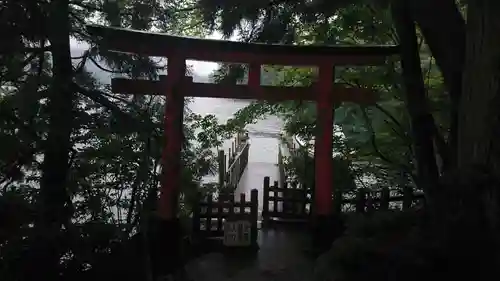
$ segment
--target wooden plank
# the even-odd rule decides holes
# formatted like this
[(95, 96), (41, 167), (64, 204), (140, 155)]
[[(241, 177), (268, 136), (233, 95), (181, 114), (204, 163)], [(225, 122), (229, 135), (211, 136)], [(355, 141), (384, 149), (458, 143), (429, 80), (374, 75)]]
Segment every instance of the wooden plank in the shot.
[(386, 58), (399, 52), (399, 46), (367, 46), (335, 45), (331, 46), (319, 45), (290, 45), (251, 43), (182, 37), (121, 28), (108, 27), (96, 25), (87, 25), (87, 31), (93, 36), (101, 39), (101, 46), (112, 51), (139, 54), (147, 56), (160, 56), (169, 57), (180, 52), (189, 59), (208, 61), (219, 61), (223, 62), (289, 65), (315, 65), (319, 64), (344, 65), (370, 65), (384, 63)]
[(202, 230), (200, 236), (207, 238), (212, 238), (219, 237), (223, 236), (224, 232), (221, 230), (216, 230), (218, 231), (213, 230), (209, 231)]
[[(218, 218), (226, 219), (231, 218), (236, 218), (240, 219), (251, 220), (252, 216), (251, 213), (248, 212), (240, 214), (240, 213), (231, 214), (229, 213), (219, 213), (221, 214), (215, 213), (211, 213), (210, 216), (213, 222), (217, 222)], [(210, 217), (205, 213), (201, 213), (200, 215), (200, 219), (206, 219)]]
[(252, 203), (250, 202), (241, 203), (239, 202), (231, 203), (233, 202), (224, 202), (214, 201), (210, 202), (202, 201), (203, 202), (199, 202), (199, 206), (202, 207), (208, 207), (210, 206), (215, 209), (220, 207), (223, 208), (237, 207), (237, 208), (241, 207), (243, 208), (252, 207)]
[(269, 191), (284, 192), (292, 192), (301, 193), (305, 193), (309, 192), (309, 190), (300, 188), (291, 188), (281, 187), (271, 186), (269, 189)]
[[(186, 96), (193, 97), (216, 98), (241, 99), (251, 99), (266, 100), (274, 102), (279, 102), (291, 100), (315, 101), (317, 96), (314, 85), (309, 87), (291, 87), (269, 86), (261, 86), (258, 88), (254, 88), (247, 85), (229, 85), (221, 84), (193, 83), (186, 79), (182, 86), (182, 91)], [(137, 95), (163, 95), (165, 91), (160, 81), (142, 80), (135, 80), (123, 78), (113, 78), (111, 81), (111, 88), (114, 93)], [(334, 103), (349, 102), (368, 105), (376, 102), (376, 93), (369, 89), (355, 88), (349, 88), (335, 83), (332, 90), (332, 99)]]
[(300, 203), (311, 203), (311, 200), (307, 198), (296, 199), (290, 198), (281, 197), (269, 196), (269, 200), (274, 200), (278, 202), (283, 202)]
[(277, 218), (294, 219), (303, 219), (308, 218), (309, 215), (307, 214), (296, 214), (280, 212), (274, 212), (274, 211), (269, 213), (269, 217), (273, 218)]

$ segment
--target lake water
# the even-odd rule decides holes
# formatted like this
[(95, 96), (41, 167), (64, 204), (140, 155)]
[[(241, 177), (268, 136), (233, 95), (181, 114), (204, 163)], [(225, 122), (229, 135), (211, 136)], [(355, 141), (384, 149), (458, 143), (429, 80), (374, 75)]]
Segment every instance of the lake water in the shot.
[[(248, 168), (241, 181), (240, 190), (247, 192), (251, 189), (261, 187), (264, 176), (270, 176), (273, 180), (277, 180), (276, 175), (275, 166), (277, 162), (279, 141), (278, 137), (281, 130), (283, 122), (278, 118), (274, 116), (270, 116), (265, 119), (260, 121), (255, 124), (248, 125), (246, 129), (248, 130), (250, 139), (250, 147)], [(220, 122), (224, 122), (233, 117), (234, 113), (243, 108), (251, 102), (246, 101), (227, 99), (201, 98), (195, 98), (189, 107), (193, 112), (203, 115), (211, 114), (215, 115)], [(231, 140), (224, 142), (224, 148), (227, 152), (231, 146)], [(207, 177), (204, 180), (211, 181), (217, 181), (217, 176)]]

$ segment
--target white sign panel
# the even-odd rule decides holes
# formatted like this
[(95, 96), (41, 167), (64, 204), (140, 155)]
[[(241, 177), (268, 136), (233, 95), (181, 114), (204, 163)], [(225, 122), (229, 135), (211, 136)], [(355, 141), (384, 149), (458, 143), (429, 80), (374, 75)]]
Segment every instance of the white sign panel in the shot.
[(251, 222), (244, 220), (239, 221), (226, 221), (224, 224), (224, 246), (251, 246)]

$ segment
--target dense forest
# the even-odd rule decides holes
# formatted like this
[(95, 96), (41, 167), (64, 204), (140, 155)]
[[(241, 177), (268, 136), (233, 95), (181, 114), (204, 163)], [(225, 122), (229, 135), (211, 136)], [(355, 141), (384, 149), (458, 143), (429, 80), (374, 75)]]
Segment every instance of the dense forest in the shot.
[[(344, 103), (336, 106), (334, 148), (359, 187), (370, 188), (399, 185), (402, 181), (425, 193), (426, 205), (412, 212), (384, 213), (350, 219), (345, 234), (334, 242), (331, 250), (317, 260), (317, 280), (359, 280), (368, 278), (379, 280), (421, 280), (427, 278), (457, 278), (469, 272), (480, 278), (496, 273), (498, 266), (499, 208), (499, 90), (500, 21), (497, 17), (500, 7), (496, 0), (458, 1), (404, 0), (266, 1), (174, 0), (0, 0), (0, 28), (2, 35), (0, 54), (0, 273), (2, 280), (76, 280), (122, 278), (146, 279), (148, 266), (140, 250), (125, 256), (124, 249), (137, 244), (137, 234), (144, 230), (154, 205), (160, 178), (160, 157), (164, 138), (162, 126), (164, 100), (160, 97), (117, 95), (89, 71), (89, 65), (111, 75), (156, 79), (166, 68), (165, 62), (156, 58), (125, 55), (101, 50), (84, 26), (92, 23), (172, 34), (204, 37), (217, 31), (227, 38), (236, 35), (240, 41), (266, 43), (344, 45), (367, 44), (400, 46), (400, 54), (383, 66), (336, 68), (336, 83), (373, 89), (380, 95), (377, 104), (367, 107)], [(308, 140), (314, 137), (316, 115), (314, 103), (288, 102), (273, 104), (258, 101), (239, 111), (227, 124), (219, 124), (213, 115), (200, 116), (186, 109), (184, 124), (183, 175), (181, 217), (188, 218), (194, 193), (205, 189), (200, 178), (215, 172), (216, 156), (213, 149), (233, 133), (268, 115), (280, 116), (284, 120), (287, 133)], [(306, 85), (315, 80), (313, 69), (266, 66), (273, 84)], [(215, 82), (244, 79), (246, 69), (241, 65), (221, 65), (212, 77)], [(86, 49), (72, 58), (70, 40), (85, 42)]]

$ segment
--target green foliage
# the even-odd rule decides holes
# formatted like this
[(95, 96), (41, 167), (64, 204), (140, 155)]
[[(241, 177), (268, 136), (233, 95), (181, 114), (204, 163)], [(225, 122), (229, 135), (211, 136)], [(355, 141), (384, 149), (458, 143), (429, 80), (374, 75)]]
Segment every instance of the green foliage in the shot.
[[(367, 106), (345, 103), (339, 104), (335, 109), (335, 134), (333, 148), (339, 155), (333, 173), (341, 179), (347, 179), (350, 188), (354, 179), (356, 187), (398, 187), (402, 181), (417, 186), (415, 153), (408, 109), (412, 105), (407, 102), (400, 73), (401, 67), (396, 58), (390, 58), (386, 65), (375, 67), (336, 67), (335, 82), (348, 87), (361, 87), (377, 91), (378, 100), (375, 105)], [(272, 43), (347, 45), (360, 44), (398, 44), (398, 37), (395, 32), (387, 1), (258, 1), (253, 4), (259, 6), (258, 12), (252, 11), (247, 17), (241, 2), (235, 10), (228, 0), (222, 5), (215, 5), (213, 1), (200, 0), (206, 13), (210, 13), (214, 23), (223, 23), (217, 27), (227, 35), (237, 31), (242, 40)], [(422, 224), (423, 215), (415, 213), (378, 212), (371, 216), (350, 217), (345, 235), (336, 241), (331, 250), (318, 260), (315, 278), (319, 280), (423, 280), (436, 277), (433, 273), (436, 268), (451, 269), (441, 261), (456, 256), (455, 246), (444, 245), (447, 240), (441, 233), (434, 233), (435, 228)], [(288, 135), (295, 135), (307, 141), (314, 138), (316, 127), (316, 107), (314, 103), (289, 101), (278, 104), (257, 101), (234, 116), (240, 124), (250, 123), (267, 114), (276, 114), (285, 120), (285, 130)], [(437, 68), (428, 48), (419, 36), (419, 43), (422, 67), (428, 102), (438, 130), (434, 140), (437, 146), (448, 138), (450, 123), (450, 105), (441, 74)], [(312, 69), (287, 67), (265, 66), (274, 71), (273, 84), (290, 86), (309, 85), (316, 79)], [(311, 158), (300, 156), (288, 158), (289, 172), (299, 180), (311, 186), (313, 165)], [(219, 75), (237, 80), (245, 75), (244, 67), (234, 69), (222, 68)], [(257, 13), (262, 17), (258, 22), (253, 19)], [(335, 187), (344, 188), (344, 183), (336, 183)]]
[[(284, 159), (285, 170), (289, 179), (293, 182), (298, 182), (302, 184), (307, 188), (313, 189), (314, 185), (315, 165), (314, 158), (308, 154), (309, 148), (307, 147), (303, 147), (298, 149), (292, 156), (286, 157)], [(333, 168), (332, 172), (333, 176), (333, 185), (339, 190), (346, 192), (352, 191), (356, 189), (354, 173), (351, 169), (351, 164), (348, 159), (346, 159), (341, 156), (337, 156), (333, 158)]]
[[(427, 249), (421, 248), (420, 252), (414, 250), (420, 243), (415, 226), (420, 216), (416, 213), (395, 212), (377, 212), (371, 217), (360, 215), (350, 219), (344, 236), (335, 241), (330, 251), (319, 258), (315, 270), (315, 280), (324, 280), (330, 276), (335, 276), (336, 280), (340, 281), (369, 279), (374, 280), (387, 280), (387, 275), (390, 271), (391, 278), (407, 280), (420, 280), (414, 276), (408, 273), (417, 270), (429, 270), (422, 262), (423, 254)], [(421, 277), (422, 271), (416, 274)]]
[[(71, 60), (73, 67), (71, 92), (74, 102), (73, 116), (66, 116), (72, 123), (67, 180), (61, 191), (68, 196), (66, 206), (68, 221), (54, 233), (54, 239), (60, 241), (56, 254), (65, 259), (61, 269), (71, 276), (98, 262), (96, 254), (109, 252), (113, 243), (127, 240), (145, 225), (144, 220), (153, 206), (160, 180), (161, 154), (164, 145), (163, 124), (164, 98), (158, 97), (121, 95), (112, 93), (109, 87), (103, 84), (102, 74), (130, 77), (157, 78), (159, 73), (165, 69), (164, 61), (152, 58), (119, 54), (99, 49), (86, 31), (85, 24), (97, 23), (144, 30), (153, 30), (181, 35), (204, 36), (207, 31), (194, 1), (117, 0), (111, 1), (77, 0), (69, 3), (71, 31), (61, 40), (67, 42), (77, 39), (85, 49)], [(10, 44), (0, 47), (0, 177), (0, 275), (6, 280), (20, 280), (24, 259), (35, 246), (37, 236), (41, 235), (39, 225), (41, 219), (40, 178), (45, 172), (42, 167), (47, 136), (51, 133), (49, 121), (51, 113), (48, 104), (55, 99), (53, 92), (54, 70), (53, 51), (47, 29), (54, 14), (48, 1), (8, 1), (0, 2), (0, 27), (9, 37), (4, 39)], [(213, 116), (200, 116), (186, 109), (184, 114), (185, 138), (182, 161), (181, 215), (188, 216), (191, 209), (193, 195), (201, 186), (201, 178), (215, 171), (216, 157), (212, 149), (237, 128), (220, 125)], [(48, 167), (56, 170), (61, 167)]]
[[(402, 172), (411, 181), (415, 180), (415, 157), (406, 100), (399, 73), (400, 67), (396, 59), (389, 59), (388, 64), (378, 67), (337, 67), (335, 82), (348, 87), (360, 87), (375, 90), (379, 99), (374, 106), (362, 107), (356, 104), (344, 103), (337, 106), (335, 110), (336, 130), (341, 132), (342, 137), (334, 139), (334, 150), (341, 153), (351, 164), (351, 169), (355, 172), (358, 186), (369, 186), (374, 185), (396, 187)], [(212, 10), (208, 8), (204, 11), (226, 11), (220, 14), (211, 14), (222, 17), (236, 17), (231, 28), (239, 33), (242, 40), (265, 42), (286, 42), (288, 30), (283, 28), (267, 33), (277, 23), (293, 28), (294, 39), (288, 43), (303, 44), (395, 44), (398, 40), (393, 28), (387, 1), (361, 1), (347, 4), (342, 1), (315, 1), (311, 7), (299, 2), (283, 4), (273, 2), (259, 1), (254, 4), (264, 20), (257, 22), (252, 21), (253, 12), (247, 17), (242, 11), (230, 9), (234, 6), (227, 1), (221, 6), (212, 5)], [(232, 122), (243, 125), (254, 122), (270, 113), (284, 118), (286, 134), (295, 135), (307, 140), (314, 138), (316, 125), (316, 110), (315, 103), (289, 101), (278, 104), (271, 104), (264, 102), (256, 102), (238, 112)], [(441, 138), (446, 141), (449, 125), (449, 106), (441, 76), (432, 59), (426, 46), (420, 43), (424, 75), (429, 101)], [(266, 66), (264, 75), (276, 85), (298, 86), (311, 84), (315, 79), (315, 72), (309, 68)], [(217, 74), (218, 81), (245, 79), (245, 68), (236, 65), (220, 68)], [(203, 7), (210, 6), (212, 1), (199, 1)], [(284, 13), (295, 16), (286, 19), (279, 18)], [(245, 5), (240, 3), (238, 10)]]

